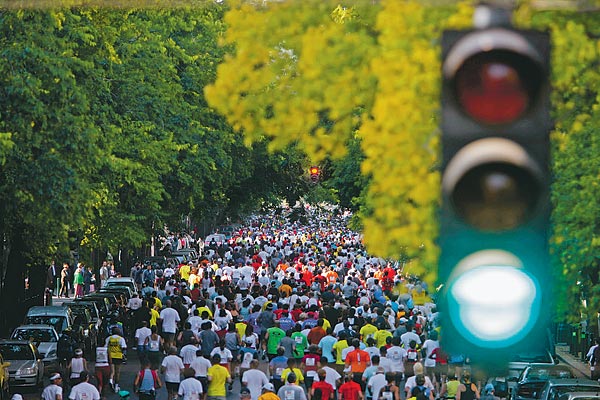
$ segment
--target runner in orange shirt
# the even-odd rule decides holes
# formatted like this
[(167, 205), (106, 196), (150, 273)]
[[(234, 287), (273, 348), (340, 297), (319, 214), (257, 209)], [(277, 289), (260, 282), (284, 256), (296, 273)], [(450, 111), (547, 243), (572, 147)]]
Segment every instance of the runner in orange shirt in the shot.
[(365, 351), (360, 349), (360, 340), (356, 338), (352, 340), (352, 345), (354, 346), (355, 350), (349, 352), (346, 357), (345, 362), (346, 368), (350, 367), (350, 371), (352, 372), (353, 376), (353, 380), (360, 385), (363, 390), (362, 386), (364, 385), (362, 378), (363, 373), (368, 366), (370, 366), (370, 358), (369, 354)]

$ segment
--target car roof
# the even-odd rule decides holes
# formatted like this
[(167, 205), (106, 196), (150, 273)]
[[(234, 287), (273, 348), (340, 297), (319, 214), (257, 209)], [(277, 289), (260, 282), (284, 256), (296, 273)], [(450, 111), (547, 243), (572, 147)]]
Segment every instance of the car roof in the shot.
[(65, 304), (60, 306), (35, 306), (30, 308), (27, 313), (27, 316), (42, 316), (46, 315), (53, 316), (61, 316), (69, 313), (69, 311)]
[(130, 277), (112, 277), (107, 280), (107, 284), (109, 282), (129, 282), (135, 284), (134, 281), (134, 279)]
[(593, 380), (585, 378), (570, 378), (566, 379), (560, 378), (552, 378), (547, 381), (547, 384), (553, 386), (564, 386), (577, 384), (584, 385), (591, 385), (596, 386), (600, 388), (600, 382)]

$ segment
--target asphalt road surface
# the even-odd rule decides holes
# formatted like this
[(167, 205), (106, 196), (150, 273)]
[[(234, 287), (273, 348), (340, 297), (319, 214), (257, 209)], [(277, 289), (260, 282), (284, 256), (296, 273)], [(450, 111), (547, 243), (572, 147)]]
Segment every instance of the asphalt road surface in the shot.
[[(139, 370), (139, 361), (137, 357), (136, 351), (129, 350), (128, 355), (128, 362), (122, 366), (120, 388), (124, 390), (128, 391), (132, 394), (131, 399), (137, 399), (137, 395), (133, 394), (133, 384), (135, 377)], [(18, 393), (22, 395), (25, 400), (39, 400), (43, 389), (36, 389), (20, 390), (16, 389), (11, 391), (11, 393)], [(241, 387), (238, 377), (234, 381), (233, 390), (227, 393), (227, 400), (238, 400)], [(157, 400), (167, 400), (167, 390), (163, 387), (157, 391)], [(107, 394), (103, 394), (102, 398), (109, 400), (116, 400), (121, 398), (111, 391)], [(93, 375), (93, 362), (90, 362), (89, 372)], [(261, 363), (261, 369), (266, 370), (267, 363)], [(63, 393), (63, 398), (66, 400), (69, 393)], [(44, 385), (48, 385), (50, 381), (46, 378)], [(95, 384), (95, 378), (91, 378), (90, 383)], [(160, 375), (161, 379), (164, 384), (164, 376)]]

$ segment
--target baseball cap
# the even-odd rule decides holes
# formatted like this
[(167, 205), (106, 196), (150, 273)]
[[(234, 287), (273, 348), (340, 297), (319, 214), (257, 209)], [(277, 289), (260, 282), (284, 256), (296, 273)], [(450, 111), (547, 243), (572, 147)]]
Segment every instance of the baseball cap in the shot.
[(263, 385), (262, 389), (265, 390), (273, 391), (274, 393), (274, 385), (271, 383), (267, 383)]

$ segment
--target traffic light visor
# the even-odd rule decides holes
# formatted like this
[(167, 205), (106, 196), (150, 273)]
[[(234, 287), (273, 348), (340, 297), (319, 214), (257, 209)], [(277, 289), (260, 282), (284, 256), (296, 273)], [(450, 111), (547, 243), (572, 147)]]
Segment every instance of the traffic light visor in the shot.
[(455, 273), (450, 278), (448, 284), (448, 312), (456, 328), (472, 343), (482, 348), (498, 348), (513, 345), (530, 333), (540, 314), (541, 302), (541, 290), (535, 278), (527, 272), (518, 258), (511, 253), (501, 250), (483, 250), (468, 256), (459, 263)]
[(486, 231), (502, 231), (515, 228), (527, 220), (534, 213), (542, 195), (541, 170), (520, 145), (507, 139), (499, 138), (487, 138), (472, 142), (457, 152), (447, 165), (442, 181), (444, 194), (457, 214), (468, 224), (478, 229)]
[(472, 33), (464, 37), (452, 48), (445, 61), (443, 69), (445, 77), (452, 82), (452, 90), (464, 114), (481, 123), (492, 125), (508, 124), (515, 121), (528, 111), (536, 101), (545, 76), (540, 55), (535, 48), (518, 33), (503, 29), (491, 29)]

